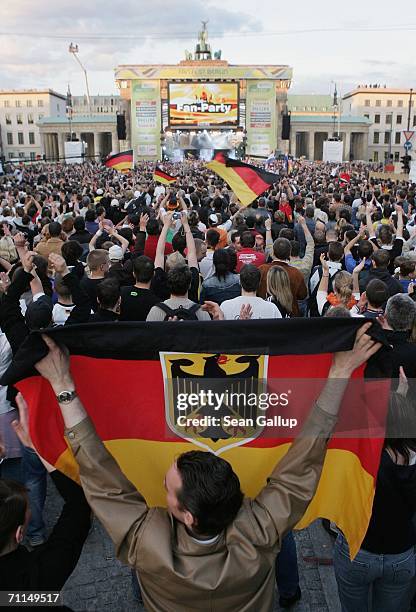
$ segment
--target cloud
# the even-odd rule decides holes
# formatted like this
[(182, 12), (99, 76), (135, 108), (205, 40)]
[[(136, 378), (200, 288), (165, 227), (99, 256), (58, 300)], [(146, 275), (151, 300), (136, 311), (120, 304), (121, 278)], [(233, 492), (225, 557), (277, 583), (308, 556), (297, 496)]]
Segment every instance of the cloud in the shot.
[[(175, 63), (181, 59), (185, 48), (193, 48), (201, 20), (209, 19), (209, 30), (219, 35), (229, 32), (261, 30), (263, 26), (258, 19), (240, 10), (230, 10), (222, 6), (218, 7), (206, 2), (191, 0), (177, 0), (171, 3), (161, 0), (149, 2), (102, 0), (99, 4), (82, 0), (63, 1), (37, 0), (21, 0), (13, 3), (2, 2), (0, 6), (0, 31), (12, 34), (0, 37), (0, 52), (2, 59), (1, 73), (3, 87), (25, 87), (48, 86), (62, 89), (69, 80), (74, 86), (74, 93), (84, 92), (82, 72), (68, 52), (69, 42), (79, 43), (81, 60), (87, 69), (92, 83), (108, 71), (105, 88), (115, 90), (113, 70), (118, 63), (140, 63), (153, 56), (155, 61), (167, 61), (162, 57), (169, 57)], [(16, 32), (27, 36), (13, 36)], [(46, 33), (50, 38), (41, 36)]]

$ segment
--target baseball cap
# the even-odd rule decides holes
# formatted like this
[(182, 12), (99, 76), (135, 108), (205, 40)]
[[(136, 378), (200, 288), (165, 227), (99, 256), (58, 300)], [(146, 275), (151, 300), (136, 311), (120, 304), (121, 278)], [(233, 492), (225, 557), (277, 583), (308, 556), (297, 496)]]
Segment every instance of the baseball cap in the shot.
[(218, 223), (218, 218), (216, 214), (210, 214), (209, 216), (209, 220), (211, 224), (213, 224), (217, 225)]
[(32, 302), (28, 307), (25, 314), (26, 323), (30, 330), (41, 329), (50, 325), (52, 317), (52, 303), (50, 298), (45, 295), (41, 295), (37, 300)]
[(98, 188), (96, 192), (97, 194), (98, 195), (103, 195), (103, 191), (100, 187), (99, 190)]
[(109, 248), (109, 256), (111, 261), (121, 261), (123, 258), (123, 252), (121, 247), (117, 245), (115, 245)]
[(118, 206), (119, 205), (119, 201), (115, 198), (111, 200), (111, 206), (114, 207)]
[(139, 195), (141, 195), (139, 191), (136, 190), (134, 193), (134, 198), (137, 198), (141, 196)]

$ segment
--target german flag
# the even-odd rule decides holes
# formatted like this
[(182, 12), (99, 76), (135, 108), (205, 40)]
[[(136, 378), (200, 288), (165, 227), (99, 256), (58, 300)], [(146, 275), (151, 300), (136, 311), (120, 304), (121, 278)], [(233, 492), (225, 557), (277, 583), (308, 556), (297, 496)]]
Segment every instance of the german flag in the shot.
[(280, 180), (279, 175), (268, 172), (258, 167), (228, 158), (222, 153), (217, 153), (213, 160), (206, 165), (223, 179), (230, 187), (243, 205), (247, 206), (274, 184)]
[[(244, 378), (244, 385), (263, 383), (269, 390), (292, 391), (289, 407), (275, 409), (286, 416), (308, 414), (327, 378), (333, 352), (352, 349), (356, 332), (363, 322), (356, 319), (322, 318), (311, 321), (306, 319), (200, 322), (194, 321), (171, 324), (167, 335), (165, 323), (148, 323), (114, 322), (56, 327), (46, 331), (54, 340), (68, 347), (77, 391), (101, 438), (126, 475), (143, 494), (149, 505), (165, 505), (164, 474), (179, 453), (197, 448), (212, 452), (229, 460), (240, 479), (245, 495), (255, 496), (264, 485), (275, 464), (285, 455), (296, 433), (287, 429), (266, 428), (263, 432), (245, 428), (239, 432), (225, 428), (222, 433), (197, 431), (196, 435), (175, 425), (174, 414), (178, 407), (171, 397), (176, 383), (181, 392), (189, 379), (193, 390), (219, 376), (223, 385), (234, 384)], [(298, 528), (303, 528), (320, 516), (334, 521), (347, 537), (353, 556), (358, 551), (369, 523), (384, 435), (384, 425), (390, 381), (380, 380), (383, 348), (364, 366), (355, 371), (344, 396), (336, 432), (331, 438), (318, 490)], [(29, 405), (30, 431), (35, 445), (41, 455), (70, 477), (77, 478), (77, 465), (64, 439), (64, 426), (54, 393), (48, 382), (37, 374), (32, 365), (44, 356), (45, 348), (39, 334), (31, 334), (16, 354), (12, 365), (0, 381), (2, 385), (16, 383)], [(368, 425), (372, 414), (381, 414), (382, 434), (359, 438), (350, 420), (352, 413)], [(369, 369), (375, 378), (367, 379)], [(243, 411), (250, 410), (244, 402)]]
[(156, 168), (153, 174), (153, 181), (169, 185), (174, 183), (175, 181), (176, 183), (177, 178), (170, 175), (166, 173), (158, 166), (156, 166)]
[(105, 161), (105, 166), (115, 169), (121, 172), (132, 170), (134, 166), (133, 150), (131, 149), (126, 151), (115, 154), (108, 157)]

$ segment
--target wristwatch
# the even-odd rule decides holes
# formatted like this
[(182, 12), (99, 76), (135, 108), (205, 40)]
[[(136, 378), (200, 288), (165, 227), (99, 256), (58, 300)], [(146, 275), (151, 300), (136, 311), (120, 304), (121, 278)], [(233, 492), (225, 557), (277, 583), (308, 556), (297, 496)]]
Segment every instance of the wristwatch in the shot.
[(78, 396), (76, 390), (64, 390), (57, 394), (56, 396), (58, 403), (62, 403), (64, 404), (69, 403)]

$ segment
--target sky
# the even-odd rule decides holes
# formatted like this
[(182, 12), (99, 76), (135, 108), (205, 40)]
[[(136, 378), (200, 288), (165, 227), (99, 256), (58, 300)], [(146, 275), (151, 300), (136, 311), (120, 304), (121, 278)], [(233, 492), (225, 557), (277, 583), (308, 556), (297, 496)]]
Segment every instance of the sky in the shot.
[(402, 0), (398, 11), (390, 0), (350, 0), (344, 3), (327, 0), (298, 0), (292, 3), (275, 0), (103, 0), (16, 0), (9, 2), (3, 0), (0, 5), (0, 89), (49, 88), (65, 94), (69, 83), (73, 95), (85, 94), (84, 73), (68, 50), (71, 41), (79, 45), (79, 58), (87, 70), (91, 94), (117, 93), (113, 69), (119, 64), (176, 63), (183, 59), (185, 49), (193, 50), (201, 20), (208, 20), (209, 41), (214, 50), (222, 49), (222, 58), (233, 64), (287, 64), (293, 68), (292, 93), (329, 94), (335, 81), (342, 95), (359, 84), (378, 83), (392, 87), (416, 87), (416, 1)]

